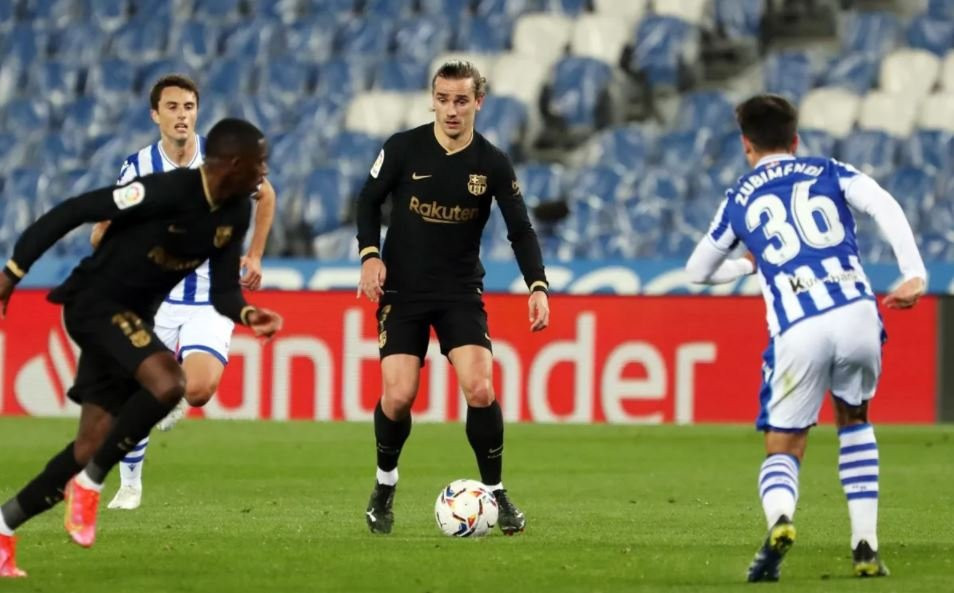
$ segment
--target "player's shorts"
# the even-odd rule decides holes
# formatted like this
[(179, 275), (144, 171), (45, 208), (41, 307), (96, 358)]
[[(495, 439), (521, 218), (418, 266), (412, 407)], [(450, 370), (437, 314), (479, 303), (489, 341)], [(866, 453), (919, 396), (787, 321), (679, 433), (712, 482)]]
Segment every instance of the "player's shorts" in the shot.
[(223, 365), (227, 364), (231, 340), (234, 327), (234, 322), (218, 313), (211, 304), (202, 304), (188, 305), (163, 302), (159, 308), (155, 317), (155, 332), (169, 349), (175, 351), (180, 362), (193, 353), (202, 352), (211, 354), (221, 361)]
[(385, 295), (377, 310), (379, 354), (383, 358), (392, 354), (409, 354), (417, 356), (423, 363), (428, 347), (431, 326), (439, 339), (441, 353), (446, 356), (453, 348), (466, 345), (478, 345), (493, 351), (489, 335), (486, 312), (481, 300), (469, 300), (437, 302), (420, 301), (406, 302), (391, 302)]
[(68, 392), (68, 397), (77, 404), (93, 403), (116, 415), (128, 398), (141, 387), (134, 378), (135, 371), (146, 358), (158, 352), (169, 352), (149, 325), (149, 321), (127, 307), (108, 300), (81, 296), (64, 305), (63, 313), (64, 323), (69, 335), (80, 348), (77, 374), (73, 385)]
[(874, 301), (866, 299), (849, 304), (799, 322), (772, 340), (763, 357), (763, 380), (760, 396), (761, 410), (755, 426), (761, 430), (800, 431), (817, 424), (819, 412), (827, 392), (851, 406), (859, 406), (873, 397), (881, 372), (882, 345), (884, 337), (883, 325)]

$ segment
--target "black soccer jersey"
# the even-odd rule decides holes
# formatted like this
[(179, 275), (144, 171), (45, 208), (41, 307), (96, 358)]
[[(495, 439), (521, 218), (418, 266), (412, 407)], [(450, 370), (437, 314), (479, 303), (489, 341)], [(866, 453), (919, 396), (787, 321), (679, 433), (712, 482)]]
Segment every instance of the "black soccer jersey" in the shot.
[(160, 302), (179, 281), (206, 260), (210, 260), (211, 284), (210, 300), (220, 313), (240, 323), (242, 310), (246, 305), (239, 284), (241, 247), (249, 224), (251, 205), (249, 198), (236, 196), (215, 207), (208, 199), (202, 171), (195, 169), (182, 169), (149, 175), (122, 186), (100, 189), (69, 199), (47, 212), (25, 231), (16, 244), (13, 256), (3, 271), (16, 282), (38, 258), (62, 236), (83, 223), (110, 220), (111, 224), (95, 252), (81, 261), (64, 283), (50, 292), (49, 301), (66, 304), (78, 295), (103, 297), (124, 305), (151, 319)]
[(507, 156), (477, 132), (466, 147), (449, 153), (437, 141), (432, 123), (393, 135), (383, 147), (360, 194), (357, 214), (358, 240), (363, 259), (378, 252), (381, 227), (381, 205), (389, 194), (392, 198), (391, 219), (381, 256), (388, 267), (384, 290), (401, 298), (456, 298), (481, 294), (484, 271), (479, 258), (481, 234), (490, 214), (492, 200), (496, 199), (504, 218), (517, 261), (527, 285), (531, 290), (548, 288), (538, 241), (529, 219), (512, 166)]

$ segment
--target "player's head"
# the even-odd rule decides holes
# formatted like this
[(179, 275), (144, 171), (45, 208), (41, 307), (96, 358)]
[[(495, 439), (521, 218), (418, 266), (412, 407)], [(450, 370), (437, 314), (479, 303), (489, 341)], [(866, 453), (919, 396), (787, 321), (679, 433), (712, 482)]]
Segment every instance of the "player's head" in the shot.
[(267, 164), (268, 148), (264, 134), (254, 125), (244, 120), (235, 118), (225, 118), (216, 123), (208, 133), (206, 144), (205, 166), (210, 173), (222, 179), (220, 187), (224, 195), (240, 194), (251, 195), (262, 184), (268, 172)]
[(154, 84), (150, 93), (150, 103), (152, 120), (159, 126), (161, 136), (170, 140), (184, 144), (194, 133), (199, 104), (199, 91), (196, 83), (184, 75), (176, 74), (170, 74), (162, 77)]
[(750, 165), (754, 166), (763, 155), (781, 152), (794, 154), (798, 141), (797, 134), (798, 114), (796, 109), (791, 103), (781, 96), (769, 94), (762, 94), (751, 97), (736, 107), (736, 118), (741, 131), (743, 148)]
[(436, 121), (441, 130), (450, 138), (467, 137), (473, 131), (476, 112), (479, 111), (486, 93), (486, 80), (472, 62), (461, 60), (453, 60), (443, 64), (432, 77), (432, 98)]

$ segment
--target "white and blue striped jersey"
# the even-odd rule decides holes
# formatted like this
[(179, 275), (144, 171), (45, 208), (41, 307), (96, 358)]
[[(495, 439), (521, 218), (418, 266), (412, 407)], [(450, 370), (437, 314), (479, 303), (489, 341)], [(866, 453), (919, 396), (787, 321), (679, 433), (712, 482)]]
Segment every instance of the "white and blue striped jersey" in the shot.
[(856, 181), (864, 179), (859, 189), (875, 182), (851, 166), (828, 158), (773, 155), (763, 159), (729, 190), (708, 232), (708, 236), (718, 249), (727, 253), (741, 241), (757, 259), (757, 271), (766, 305), (767, 320), (771, 336), (781, 334), (797, 322), (861, 299), (874, 299), (874, 295), (861, 265), (855, 235), (855, 220), (848, 203), (854, 203), (850, 194)]
[[(157, 141), (126, 158), (122, 166), (117, 184), (125, 184), (135, 178), (158, 172), (167, 172), (180, 167), (165, 154), (161, 146), (161, 142)], [(175, 304), (209, 304), (210, 278), (209, 261), (205, 261), (198, 268), (183, 279), (167, 296), (166, 301)], [(206, 139), (196, 133), (196, 153), (187, 168), (197, 168), (204, 162)]]

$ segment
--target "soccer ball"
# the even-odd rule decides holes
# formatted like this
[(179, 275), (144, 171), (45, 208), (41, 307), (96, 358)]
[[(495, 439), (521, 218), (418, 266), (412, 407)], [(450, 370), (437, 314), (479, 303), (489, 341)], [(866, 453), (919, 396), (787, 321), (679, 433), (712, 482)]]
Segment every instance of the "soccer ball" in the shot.
[(479, 537), (485, 535), (497, 524), (498, 510), (496, 499), (490, 490), (483, 484), (474, 480), (460, 479), (453, 482), (441, 490), (435, 504), (435, 517), (438, 526), (445, 535), (456, 537)]

